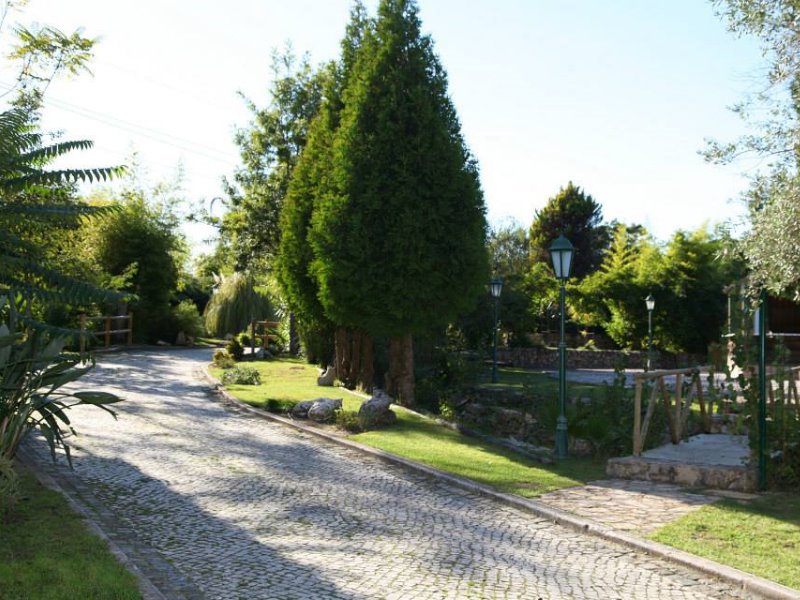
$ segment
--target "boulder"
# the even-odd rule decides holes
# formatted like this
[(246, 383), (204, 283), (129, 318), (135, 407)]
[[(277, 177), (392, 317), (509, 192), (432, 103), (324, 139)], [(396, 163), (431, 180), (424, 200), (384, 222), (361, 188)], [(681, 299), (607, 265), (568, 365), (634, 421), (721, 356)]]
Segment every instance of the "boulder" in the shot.
[(329, 366), (325, 369), (320, 371), (320, 375), (317, 379), (317, 386), (333, 386), (336, 378), (336, 370), (334, 366)]
[(291, 411), (291, 416), (295, 418), (307, 418), (319, 422), (324, 422), (332, 419), (336, 411), (341, 409), (342, 405), (342, 399), (319, 398), (317, 399), (302, 401), (294, 405)]
[(396, 414), (390, 410), (390, 406), (393, 400), (388, 394), (376, 388), (371, 398), (362, 403), (358, 413), (359, 420), (365, 428), (375, 427), (393, 424), (396, 420)]
[(291, 416), (295, 418), (307, 418), (308, 412), (313, 405), (316, 400), (307, 400), (296, 403), (291, 410)]
[(342, 406), (342, 399), (319, 399), (313, 403), (307, 414), (309, 419), (318, 422), (326, 422), (331, 420), (334, 418), (336, 411), (341, 410)]

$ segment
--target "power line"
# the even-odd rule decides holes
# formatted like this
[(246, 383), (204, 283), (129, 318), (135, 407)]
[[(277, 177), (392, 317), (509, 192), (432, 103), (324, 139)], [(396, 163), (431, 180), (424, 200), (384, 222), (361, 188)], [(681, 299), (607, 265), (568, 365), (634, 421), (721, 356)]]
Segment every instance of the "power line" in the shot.
[[(125, 131), (202, 157), (222, 163), (231, 168), (236, 166), (229, 155), (214, 148), (168, 133), (143, 126), (61, 100), (48, 95), (44, 102), (46, 105)], [(0, 81), (0, 87), (7, 89), (14, 89), (8, 84)]]

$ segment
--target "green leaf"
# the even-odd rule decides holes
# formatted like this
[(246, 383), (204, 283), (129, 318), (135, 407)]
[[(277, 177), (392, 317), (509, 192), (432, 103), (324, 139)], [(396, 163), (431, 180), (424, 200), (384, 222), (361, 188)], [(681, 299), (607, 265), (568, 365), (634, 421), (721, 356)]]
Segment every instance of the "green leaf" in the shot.
[(83, 391), (72, 394), (75, 398), (80, 399), (82, 403), (96, 405), (110, 404), (120, 402), (123, 400), (114, 394), (100, 391)]

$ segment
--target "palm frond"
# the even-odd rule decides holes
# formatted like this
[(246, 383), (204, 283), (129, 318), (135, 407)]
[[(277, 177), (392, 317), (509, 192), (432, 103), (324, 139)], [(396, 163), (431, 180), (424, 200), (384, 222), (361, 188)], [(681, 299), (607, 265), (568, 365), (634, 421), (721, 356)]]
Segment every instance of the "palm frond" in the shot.
[(4, 179), (0, 178), (0, 187), (8, 191), (18, 191), (32, 185), (51, 185), (61, 183), (93, 182), (108, 181), (125, 173), (124, 167), (107, 167), (105, 168), (83, 169), (69, 169), (46, 171), (31, 169), (27, 172)]
[(94, 144), (89, 140), (77, 140), (71, 141), (61, 142), (47, 146), (35, 148), (28, 152), (20, 154), (20, 160), (27, 162), (36, 163), (43, 161), (45, 162), (59, 157), (73, 150), (87, 150), (92, 148)]
[(77, 219), (116, 212), (120, 210), (119, 204), (110, 204), (95, 206), (91, 206), (83, 204), (61, 205), (36, 205), (12, 203), (0, 203), (0, 214), (25, 215), (33, 218), (42, 217), (56, 217), (60, 218), (69, 217), (73, 217)]
[[(0, 282), (9, 288), (25, 294), (30, 297), (70, 304), (83, 304), (117, 302), (131, 299), (133, 294), (99, 288), (91, 284), (66, 275), (28, 259), (1, 253), (0, 258)], [(19, 277), (19, 273), (25, 273), (29, 276), (34, 276), (40, 281), (34, 282), (24, 280)]]

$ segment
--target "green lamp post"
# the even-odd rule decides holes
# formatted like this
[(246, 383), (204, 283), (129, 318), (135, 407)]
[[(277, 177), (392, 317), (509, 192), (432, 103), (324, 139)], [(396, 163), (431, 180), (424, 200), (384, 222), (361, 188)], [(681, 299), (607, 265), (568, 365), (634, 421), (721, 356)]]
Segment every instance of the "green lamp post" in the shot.
[(754, 326), (754, 333), (759, 337), (759, 391), (758, 414), (758, 489), (764, 492), (767, 488), (767, 403), (768, 385), (766, 364), (767, 346), (767, 294), (763, 289), (759, 298), (759, 305), (755, 313)]
[(652, 346), (653, 341), (652, 326), (652, 315), (655, 305), (655, 299), (651, 293), (649, 293), (645, 300), (646, 307), (648, 311), (648, 350), (646, 362), (646, 371), (651, 371)]
[(568, 443), (567, 420), (565, 412), (566, 404), (566, 354), (565, 331), (565, 285), (571, 271), (574, 248), (567, 238), (561, 235), (552, 243), (549, 249), (555, 275), (560, 283), (560, 326), (559, 351), (559, 414), (557, 422), (555, 442), (556, 442), (555, 454), (556, 458), (566, 458), (568, 453)]
[(490, 293), (494, 301), (494, 321), (493, 325), (494, 329), (493, 344), (493, 358), (491, 382), (496, 383), (498, 382), (497, 373), (497, 347), (499, 323), (498, 319), (499, 301), (502, 292), (503, 280), (499, 277), (494, 277), (490, 283)]

